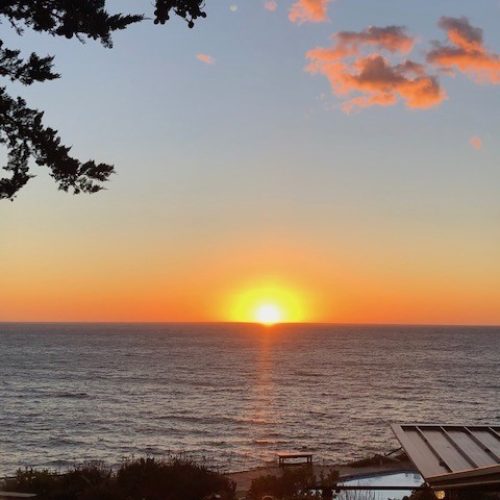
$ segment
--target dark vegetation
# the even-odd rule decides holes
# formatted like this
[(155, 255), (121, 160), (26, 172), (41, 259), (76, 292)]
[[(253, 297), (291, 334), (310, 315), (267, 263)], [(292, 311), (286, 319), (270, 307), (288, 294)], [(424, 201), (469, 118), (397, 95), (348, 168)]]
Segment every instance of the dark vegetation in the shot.
[(252, 480), (251, 487), (248, 494), (249, 499), (254, 500), (259, 500), (266, 495), (271, 496), (277, 499), (294, 498), (299, 498), (300, 493), (307, 490), (315, 481), (313, 471), (311, 467), (303, 467), (295, 468), (290, 468), (284, 469), (281, 476), (271, 475), (262, 476)]
[[(43, 112), (30, 108), (24, 99), (9, 95), (5, 86), (0, 86), (0, 142), (7, 150), (7, 162), (2, 168), (8, 172), (7, 177), (0, 177), (0, 199), (12, 199), (16, 194), (33, 176), (30, 172), (30, 163), (47, 167), (59, 188), (65, 191), (94, 193), (102, 189), (102, 185), (114, 171), (114, 166), (92, 160), (83, 162), (71, 156), (69, 147), (63, 145), (57, 131), (42, 124)], [(98, 41), (105, 47), (112, 48), (112, 32), (125, 29), (132, 24), (148, 19), (143, 14), (110, 14), (106, 9), (106, 0), (0, 0), (0, 25), (9, 26), (20, 36), (28, 29), (55, 37), (76, 38), (82, 42), (86, 39)], [(0, 38), (0, 77), (26, 86), (59, 78), (53, 67), (53, 56), (40, 56), (35, 53), (23, 58), (20, 51), (7, 47)], [(186, 20), (188, 26), (192, 28), (199, 17), (206, 17), (203, 0), (154, 0), (154, 24), (163, 24), (174, 14)]]
[(192, 462), (175, 458), (167, 461), (161, 461), (150, 458), (124, 462), (117, 471), (113, 471), (101, 463), (87, 464), (76, 467), (64, 475), (49, 471), (19, 470), (15, 478), (6, 480), (2, 488), (8, 491), (36, 493), (38, 500), (198, 500), (218, 498), (222, 500), (235, 500), (235, 484), (219, 473), (211, 471), (205, 467)]
[[(474, 490), (459, 490), (447, 496), (445, 500), (500, 500), (500, 493), (496, 492), (486, 492)], [(419, 491), (413, 493), (409, 498), (409, 500), (436, 500), (436, 497), (432, 491)]]
[(405, 463), (409, 462), (409, 459), (405, 452), (401, 450), (393, 450), (395, 451), (385, 454), (375, 454), (368, 457), (352, 461), (346, 464), (353, 467), (360, 467), (379, 466), (387, 464), (400, 463)]
[(268, 496), (277, 500), (297, 500), (311, 498), (321, 498), (321, 493), (312, 490), (312, 486), (326, 486), (334, 484), (338, 479), (338, 474), (335, 470), (325, 476), (315, 477), (312, 467), (304, 466), (302, 467), (294, 467), (284, 468), (280, 476), (272, 475), (268, 475), (262, 476), (253, 480), (247, 498), (250, 500), (260, 500)]
[[(125, 461), (118, 470), (113, 470), (99, 462), (76, 466), (68, 472), (63, 474), (47, 470), (36, 471), (31, 469), (19, 470), (14, 478), (4, 480), (0, 488), (7, 491), (37, 494), (37, 500), (232, 500), (236, 500), (236, 484), (223, 475), (210, 470), (204, 466), (191, 461), (175, 458), (168, 460), (156, 460), (152, 458)], [(335, 496), (335, 492), (327, 487), (337, 484), (339, 478), (336, 470), (318, 477), (314, 476), (313, 468), (296, 466), (283, 469), (279, 475), (264, 475), (253, 480), (249, 491), (245, 499), (250, 500), (298, 500), (334, 498), (341, 500), (374, 500), (378, 495), (370, 491), (344, 491)], [(500, 494), (496, 492), (460, 491), (446, 498), (450, 500), (500, 500)], [(431, 490), (413, 492), (406, 500), (436, 500), (436, 496)]]
[[(319, 499), (336, 498), (340, 500), (374, 500), (379, 497), (379, 493), (372, 491), (345, 491), (335, 492), (333, 488), (328, 488), (338, 483), (338, 472), (334, 471), (315, 479), (312, 467), (305, 467), (291, 467), (283, 470), (282, 475), (267, 475), (259, 477), (253, 480), (247, 496), (247, 500), (305, 500), (315, 498)], [(486, 492), (461, 490), (447, 496), (447, 500), (500, 500), (500, 494), (496, 492)], [(406, 500), (436, 500), (435, 494), (431, 489), (412, 492), (410, 496), (403, 497)], [(368, 465), (375, 465), (371, 461)], [(402, 459), (405, 455), (399, 455)]]

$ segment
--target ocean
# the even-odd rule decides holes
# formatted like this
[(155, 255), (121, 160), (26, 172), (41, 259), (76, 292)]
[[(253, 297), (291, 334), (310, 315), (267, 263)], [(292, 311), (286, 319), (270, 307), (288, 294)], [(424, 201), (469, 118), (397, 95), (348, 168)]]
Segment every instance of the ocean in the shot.
[(244, 470), (273, 459), (276, 451), (311, 450), (316, 462), (345, 461), (398, 447), (388, 424), (395, 422), (500, 423), (500, 328), (460, 327), (304, 325), (281, 325), (268, 328), (255, 325), (229, 324), (0, 324), (0, 475), (11, 475), (21, 466), (63, 470), (77, 462), (100, 459), (114, 466), (127, 457), (183, 455), (225, 470)]

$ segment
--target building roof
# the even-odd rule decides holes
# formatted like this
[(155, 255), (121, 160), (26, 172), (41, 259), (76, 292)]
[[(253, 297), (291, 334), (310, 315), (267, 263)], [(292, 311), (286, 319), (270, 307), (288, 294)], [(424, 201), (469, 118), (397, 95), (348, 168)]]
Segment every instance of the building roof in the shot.
[(410, 459), (418, 469), (428, 484), (435, 489), (444, 488), (481, 487), (500, 483), (500, 426), (494, 425), (451, 425), (429, 424), (394, 424), (392, 429)]

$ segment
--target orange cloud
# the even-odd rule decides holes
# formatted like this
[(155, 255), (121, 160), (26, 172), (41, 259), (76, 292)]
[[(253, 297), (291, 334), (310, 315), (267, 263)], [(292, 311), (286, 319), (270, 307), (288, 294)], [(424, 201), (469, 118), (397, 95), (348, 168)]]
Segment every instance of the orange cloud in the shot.
[(269, 11), (273, 12), (277, 10), (278, 5), (276, 1), (277, 0), (266, 0), (264, 4), (264, 8)]
[(484, 46), (482, 29), (472, 26), (467, 18), (442, 17), (439, 22), (439, 27), (446, 31), (448, 44), (434, 42), (434, 47), (427, 55), (427, 61), (442, 70), (448, 72), (459, 71), (469, 75), (475, 80), (481, 83), (500, 84), (500, 55), (489, 51)]
[(472, 147), (477, 150), (481, 150), (483, 145), (482, 140), (479, 136), (472, 136), (469, 140), (469, 142)]
[[(399, 26), (389, 26), (387, 27), (370, 27), (360, 32), (340, 32), (333, 36), (333, 47), (312, 49), (306, 55), (310, 62), (306, 68), (308, 72), (322, 74), (327, 77), (335, 94), (345, 98), (341, 108), (346, 112), (350, 112), (354, 109), (370, 107), (374, 105), (385, 106), (393, 105), (402, 100), (408, 108), (423, 109), (432, 107), (443, 101), (446, 97), (436, 78), (428, 74), (426, 69), (423, 65), (407, 59), (401, 63), (393, 63), (379, 52), (366, 55), (362, 54), (364, 47), (392, 53), (406, 54), (412, 50), (415, 40), (406, 33), (404, 28)], [(353, 97), (349, 97), (354, 93), (360, 94)]]
[(327, 12), (328, 5), (331, 0), (297, 0), (292, 6), (289, 13), (289, 17), (290, 21), (295, 23), (312, 22), (324, 22), (328, 19)]
[(215, 59), (211, 56), (206, 54), (200, 53), (199, 52), (196, 56), (197, 59), (202, 62), (210, 65), (215, 63)]

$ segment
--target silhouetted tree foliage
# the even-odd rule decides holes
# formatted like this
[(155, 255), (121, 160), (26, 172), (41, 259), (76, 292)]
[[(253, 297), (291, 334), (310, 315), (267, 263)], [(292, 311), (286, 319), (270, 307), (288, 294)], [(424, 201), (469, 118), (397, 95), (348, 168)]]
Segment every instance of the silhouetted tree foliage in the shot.
[[(91, 161), (82, 162), (70, 155), (70, 148), (62, 144), (57, 131), (43, 124), (43, 112), (29, 108), (23, 98), (10, 96), (5, 86), (0, 86), (0, 144), (7, 148), (7, 163), (2, 168), (8, 172), (8, 176), (0, 179), (0, 199), (11, 199), (33, 176), (30, 172), (30, 164), (34, 161), (37, 165), (48, 167), (59, 188), (65, 191), (94, 193), (102, 189), (102, 185), (114, 171), (113, 165)], [(106, 9), (106, 0), (0, 0), (0, 24), (10, 25), (20, 37), (26, 28), (36, 31), (70, 39), (75, 37), (81, 41), (88, 39), (99, 41), (107, 48), (112, 48), (112, 33), (126, 28), (130, 25), (146, 19), (144, 15), (124, 14), (110, 14)], [(0, 77), (26, 85), (56, 79), (60, 76), (53, 69), (53, 56), (41, 57), (34, 53), (23, 59), (20, 51), (6, 47), (0, 38)], [(204, 0), (155, 0), (154, 24), (164, 24), (172, 14), (185, 19), (189, 27), (193, 28), (195, 19), (207, 17), (203, 10)]]
[(281, 475), (277, 476), (271, 474), (258, 477), (252, 480), (248, 495), (249, 500), (259, 500), (264, 497), (267, 496), (280, 500), (301, 500), (304, 498), (311, 498), (310, 488), (317, 482), (312, 467), (302, 467), (292, 468), (283, 470)]
[(83, 464), (64, 474), (59, 474), (49, 471), (19, 470), (15, 477), (5, 481), (1, 488), (14, 492), (36, 493), (38, 500), (208, 500), (216, 497), (222, 500), (235, 500), (235, 484), (226, 477), (203, 466), (192, 462), (175, 458), (167, 461), (157, 460), (150, 457), (124, 462), (117, 471), (113, 471), (100, 462)]

